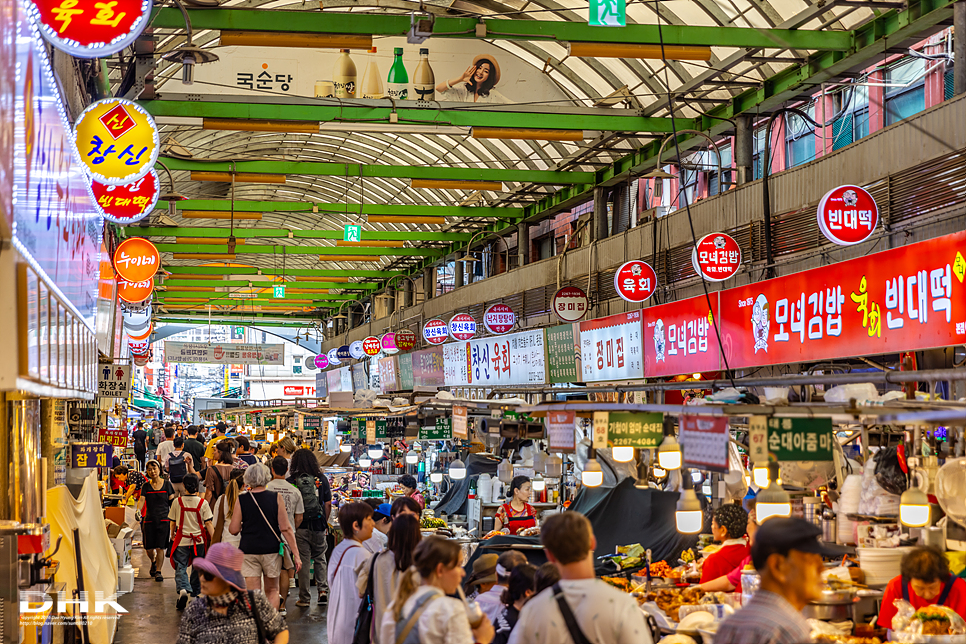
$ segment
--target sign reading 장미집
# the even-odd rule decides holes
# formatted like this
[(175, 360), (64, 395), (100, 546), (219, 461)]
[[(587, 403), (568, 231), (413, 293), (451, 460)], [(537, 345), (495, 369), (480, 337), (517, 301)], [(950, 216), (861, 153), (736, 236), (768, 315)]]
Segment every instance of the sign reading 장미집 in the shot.
[(586, 382), (637, 379), (644, 378), (642, 343), (642, 333), (641, 310), (580, 322), (581, 361), (583, 376), (582, 380)]

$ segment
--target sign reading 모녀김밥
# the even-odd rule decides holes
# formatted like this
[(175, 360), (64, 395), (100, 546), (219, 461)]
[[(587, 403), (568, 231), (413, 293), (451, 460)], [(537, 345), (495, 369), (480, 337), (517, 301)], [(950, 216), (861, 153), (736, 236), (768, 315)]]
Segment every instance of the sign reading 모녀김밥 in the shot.
[(583, 381), (588, 382), (639, 379), (644, 377), (642, 346), (641, 310), (580, 322), (581, 359), (583, 374)]
[[(663, 413), (609, 412), (607, 424), (607, 443), (609, 447), (621, 447), (654, 448), (659, 446), (663, 438)], [(595, 413), (595, 424), (597, 419), (597, 413)]]
[(545, 361), (544, 334), (543, 329), (451, 344), (443, 346), (445, 386), (482, 386), (544, 384), (546, 376)]
[(545, 341), (547, 357), (547, 379), (549, 383), (560, 383), (579, 382), (582, 378), (579, 325), (575, 324), (565, 324), (545, 329)]
[(195, 364), (247, 364), (284, 365), (284, 345), (278, 344), (243, 344), (239, 343), (221, 344), (174, 342), (166, 340), (164, 344), (164, 358), (166, 362)]
[(752, 416), (749, 425), (749, 443), (752, 447), (750, 457), (753, 463), (767, 462), (769, 454), (778, 462), (797, 461), (833, 461), (832, 446), (833, 437), (831, 418), (789, 418)]
[[(687, 373), (714, 371), (719, 369), (720, 354), (716, 335), (712, 323), (713, 315), (717, 313), (718, 293), (712, 293), (709, 298), (699, 296), (643, 309), (644, 337), (644, 372), (647, 377), (669, 376)], [(712, 309), (708, 306), (709, 299)]]
[(679, 419), (679, 438), (683, 452), (683, 465), (707, 471), (727, 473), (729, 469), (728, 457), (729, 431), (729, 418), (724, 416), (696, 415), (681, 415)]
[(692, 251), (692, 264), (694, 269), (699, 276), (708, 281), (718, 282), (727, 280), (736, 275), (740, 267), (742, 257), (740, 247), (732, 237), (723, 233), (712, 233), (702, 237)]

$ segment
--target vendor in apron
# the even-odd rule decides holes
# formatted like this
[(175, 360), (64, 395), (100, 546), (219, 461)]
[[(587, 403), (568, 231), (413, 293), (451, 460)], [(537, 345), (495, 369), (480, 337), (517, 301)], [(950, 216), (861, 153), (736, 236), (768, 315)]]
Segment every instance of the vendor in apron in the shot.
[(518, 476), (513, 478), (507, 494), (509, 501), (500, 506), (495, 517), (494, 530), (502, 531), (506, 534), (516, 535), (522, 530), (529, 528), (536, 527), (536, 511), (528, 502), (531, 496), (532, 486), (530, 478), (525, 476)]
[(948, 607), (966, 619), (966, 581), (951, 574), (948, 561), (941, 551), (933, 547), (918, 547), (907, 553), (901, 561), (900, 570), (901, 574), (890, 581), (885, 590), (877, 623), (880, 627), (891, 629), (893, 618), (897, 612), (894, 602), (900, 598), (910, 603), (915, 610), (932, 605)]

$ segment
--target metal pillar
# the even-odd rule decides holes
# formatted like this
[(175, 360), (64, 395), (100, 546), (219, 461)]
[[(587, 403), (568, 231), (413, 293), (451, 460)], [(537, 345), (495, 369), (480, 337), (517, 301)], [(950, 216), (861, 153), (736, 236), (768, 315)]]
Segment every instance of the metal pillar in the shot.
[(954, 4), (954, 94), (958, 95), (966, 93), (966, 2), (961, 1)]
[(431, 266), (426, 268), (423, 274), (423, 280), (424, 300), (432, 299), (436, 293), (436, 273), (437, 269), (436, 266)]
[[(517, 246), (518, 266), (522, 267), (529, 263), (530, 245), (529, 224), (525, 223), (519, 223), (517, 227)], [(509, 265), (506, 269), (509, 270)]]
[(609, 228), (607, 214), (607, 203), (608, 189), (604, 187), (594, 187), (594, 224), (592, 228), (595, 240), (601, 240), (609, 237)]
[(753, 180), (754, 131), (753, 116), (738, 116), (736, 120), (735, 161), (737, 169), (737, 184), (742, 185)]
[(458, 259), (454, 263), (454, 289), (462, 287), (464, 284), (464, 263)]
[(407, 308), (413, 305), (414, 301), (413, 292), (413, 285), (411, 281), (403, 279), (402, 288), (397, 299), (397, 302), (400, 310)]

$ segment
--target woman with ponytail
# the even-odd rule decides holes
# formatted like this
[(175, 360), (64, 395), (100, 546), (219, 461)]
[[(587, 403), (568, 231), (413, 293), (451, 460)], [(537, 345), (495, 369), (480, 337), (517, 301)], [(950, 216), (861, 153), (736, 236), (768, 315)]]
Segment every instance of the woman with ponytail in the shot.
[(440, 537), (432, 536), (422, 540), (415, 549), (412, 566), (402, 574), (395, 597), (382, 618), (379, 642), (385, 644), (490, 644), (494, 635), (493, 624), (477, 612), (479, 622), (475, 625), (470, 624), (465, 602), (449, 596), (457, 593), (465, 573), (461, 565), (461, 548), (457, 545)]
[(380, 640), (380, 628), (383, 614), (391, 603), (400, 583), (400, 578), (413, 564), (414, 551), (421, 539), (420, 520), (414, 516), (405, 514), (396, 517), (389, 530), (387, 548), (375, 556), (358, 571), (357, 589), (363, 597), (367, 591), (370, 574), (373, 580), (373, 593), (372, 612), (373, 616), (371, 638), (372, 644), (393, 644), (392, 642), (384, 643)]
[(533, 595), (536, 567), (529, 564), (522, 564), (514, 567), (510, 575), (507, 589), (503, 591), (502, 601), (505, 607), (494, 622), (495, 634), (493, 644), (507, 644), (511, 633), (519, 618), (519, 613), (526, 601)]

